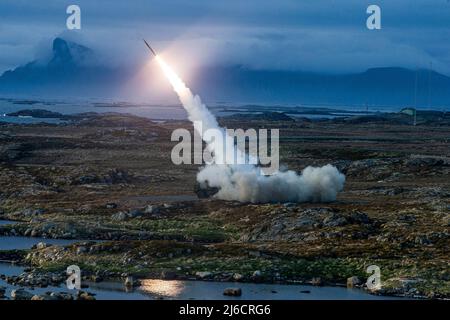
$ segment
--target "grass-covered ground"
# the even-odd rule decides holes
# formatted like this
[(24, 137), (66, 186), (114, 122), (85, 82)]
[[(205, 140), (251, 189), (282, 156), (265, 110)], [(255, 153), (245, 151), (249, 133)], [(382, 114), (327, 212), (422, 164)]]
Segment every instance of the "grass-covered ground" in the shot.
[(300, 170), (307, 165), (335, 164), (347, 177), (345, 189), (334, 203), (274, 204), (250, 204), (208, 199), (195, 200), (195, 177), (198, 166), (175, 166), (170, 161), (170, 132), (179, 126), (190, 128), (188, 122), (176, 121), (158, 124), (140, 118), (114, 115), (93, 117), (70, 125), (0, 125), (0, 217), (19, 221), (15, 226), (0, 226), (0, 234), (100, 240), (105, 241), (80, 243), (65, 248), (54, 246), (23, 252), (1, 252), (0, 257), (21, 260), (42, 271), (63, 270), (70, 264), (77, 264), (88, 274), (116, 277), (124, 273), (147, 277), (278, 282), (299, 282), (319, 284), (345, 284), (349, 277), (358, 276), (363, 284), (368, 276), (365, 269), (370, 265), (380, 266), (383, 288), (377, 293), (432, 297), (448, 297), (450, 292), (449, 252), (450, 172), (449, 126), (444, 124), (411, 126), (384, 123), (298, 122), (283, 123), (278, 121), (259, 123), (222, 119), (223, 124), (235, 128), (252, 126), (281, 128), (281, 161), (291, 169)]

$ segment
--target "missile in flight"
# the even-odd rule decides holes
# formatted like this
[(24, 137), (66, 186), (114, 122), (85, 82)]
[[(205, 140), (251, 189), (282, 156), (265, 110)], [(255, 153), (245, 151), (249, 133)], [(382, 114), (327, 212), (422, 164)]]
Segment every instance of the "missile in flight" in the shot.
[(147, 42), (144, 38), (143, 41), (144, 41), (146, 45), (154, 56), (156, 57), (156, 53), (155, 52)]

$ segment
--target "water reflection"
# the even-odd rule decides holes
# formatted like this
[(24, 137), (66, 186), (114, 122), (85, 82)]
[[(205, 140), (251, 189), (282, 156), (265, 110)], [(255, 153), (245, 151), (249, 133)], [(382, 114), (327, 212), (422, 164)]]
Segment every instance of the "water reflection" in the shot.
[(180, 295), (183, 291), (185, 287), (184, 282), (175, 280), (161, 280), (147, 279), (141, 281), (141, 286), (139, 289), (144, 292), (153, 295), (166, 297), (170, 297), (174, 298)]

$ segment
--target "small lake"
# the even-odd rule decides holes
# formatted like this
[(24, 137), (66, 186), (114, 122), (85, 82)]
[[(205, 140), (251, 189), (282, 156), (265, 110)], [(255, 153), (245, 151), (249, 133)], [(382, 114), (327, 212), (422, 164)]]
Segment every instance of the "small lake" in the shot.
[[(87, 283), (90, 288), (82, 289), (96, 295), (96, 299), (101, 300), (143, 300), (164, 299), (187, 300), (298, 300), (327, 300), (331, 299), (346, 300), (375, 300), (398, 299), (393, 297), (386, 297), (370, 295), (361, 290), (336, 287), (319, 287), (299, 285), (255, 284), (243, 283), (195, 281), (161, 280), (146, 279), (148, 280), (142, 280), (142, 286), (131, 291), (126, 289), (123, 284), (116, 282)], [(0, 263), (0, 274), (4, 274), (9, 276), (18, 275), (23, 272), (23, 267), (5, 263)], [(24, 289), (32, 293), (41, 294), (49, 291), (56, 292), (64, 292), (75, 293), (75, 291), (68, 290), (64, 285), (58, 287), (36, 288), (32, 289), (24, 287)], [(223, 295), (223, 290), (230, 287), (239, 287), (242, 291), (242, 297), (228, 297)], [(7, 287), (7, 296), (10, 296), (10, 291), (19, 288), (18, 286), (12, 286), (0, 279), (0, 286)]]
[[(57, 239), (37, 237), (12, 236), (11, 236), (0, 236), (0, 250), (10, 250), (19, 249), (17, 250), (30, 249), (34, 245), (40, 242), (53, 245), (59, 245), (63, 246), (72, 244), (78, 242), (85, 242), (90, 240), (74, 239)], [(10, 225), (22, 222), (7, 220), (0, 220), (0, 225)]]
[(0, 226), (5, 225), (11, 225), (16, 223), (20, 223), (19, 222), (7, 220), (0, 220)]
[(13, 236), (0, 236), (0, 250), (10, 250), (19, 249), (17, 250), (30, 249), (34, 245), (40, 242), (43, 242), (47, 244), (58, 245), (69, 245), (76, 242), (82, 242), (88, 240), (80, 240), (72, 239), (68, 240), (62, 239), (54, 239), (33, 237)]

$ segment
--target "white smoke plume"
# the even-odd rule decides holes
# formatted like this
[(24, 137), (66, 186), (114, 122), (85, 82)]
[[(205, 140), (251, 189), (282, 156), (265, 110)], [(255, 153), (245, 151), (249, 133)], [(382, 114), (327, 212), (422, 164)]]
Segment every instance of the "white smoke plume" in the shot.
[[(345, 182), (345, 176), (337, 170), (337, 168), (329, 164), (322, 167), (306, 167), (300, 175), (291, 170), (276, 173), (269, 176), (263, 175), (259, 166), (247, 164), (243, 165), (227, 164), (223, 165), (211, 164), (202, 168), (197, 176), (197, 180), (201, 186), (207, 186), (220, 189), (215, 195), (219, 199), (256, 203), (277, 202), (327, 202), (335, 200), (338, 192), (342, 190)], [(157, 60), (172, 85), (188, 115), (189, 120), (194, 123), (198, 121), (202, 122), (203, 130), (216, 129), (225, 132), (219, 125), (215, 117), (202, 102), (199, 96), (194, 94), (163, 60), (157, 55)], [(197, 133), (202, 136), (203, 131)], [(200, 130), (194, 126), (195, 130)]]

